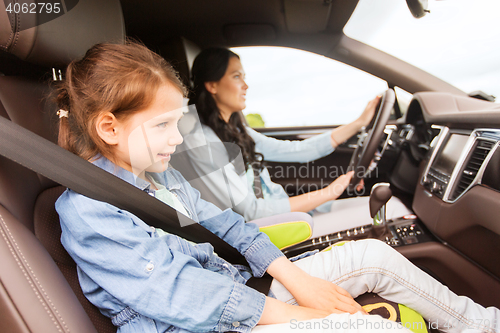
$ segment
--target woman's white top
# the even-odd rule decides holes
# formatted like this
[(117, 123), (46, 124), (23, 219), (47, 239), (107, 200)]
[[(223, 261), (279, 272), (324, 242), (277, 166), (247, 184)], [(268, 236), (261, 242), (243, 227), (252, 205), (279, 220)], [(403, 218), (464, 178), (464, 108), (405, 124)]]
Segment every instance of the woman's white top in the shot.
[[(215, 204), (222, 209), (230, 208), (244, 216), (247, 221), (260, 218), (291, 211), (288, 195), (281, 185), (273, 182), (267, 169), (262, 170), (260, 174), (263, 193), (263, 198), (257, 198), (254, 193), (253, 186), (254, 178), (252, 169), (245, 171), (239, 147), (232, 143), (223, 143), (212, 129), (206, 125), (202, 125), (188, 134), (184, 134), (184, 142), (178, 149), (183, 157), (173, 156), (171, 164), (187, 178), (193, 186), (201, 192), (202, 198)], [(256, 143), (255, 151), (263, 154), (265, 161), (305, 163), (325, 156), (333, 152), (330, 136), (331, 131), (300, 141), (278, 140), (264, 135), (246, 126), (248, 133)], [(236, 158), (231, 159), (228, 150), (236, 149), (239, 153)]]

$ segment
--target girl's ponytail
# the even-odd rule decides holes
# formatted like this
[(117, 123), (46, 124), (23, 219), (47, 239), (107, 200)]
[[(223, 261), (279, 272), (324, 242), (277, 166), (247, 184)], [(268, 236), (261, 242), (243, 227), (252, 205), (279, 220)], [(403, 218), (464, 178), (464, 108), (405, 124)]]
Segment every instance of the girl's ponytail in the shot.
[(59, 119), (59, 128), (58, 141), (58, 145), (67, 150), (71, 151), (69, 143), (69, 139), (70, 133), (68, 121), (68, 116), (61, 116), (61, 111), (69, 112), (61, 109), (58, 111)]
[[(71, 106), (71, 100), (68, 87), (68, 81), (66, 80), (56, 81), (55, 93), (56, 105), (60, 108), (57, 112), (59, 119), (58, 145), (65, 149), (75, 153), (72, 143), (71, 136), (71, 130), (69, 121)], [(73, 64), (72, 62), (68, 67), (66, 73), (66, 77), (70, 78), (71, 76)]]

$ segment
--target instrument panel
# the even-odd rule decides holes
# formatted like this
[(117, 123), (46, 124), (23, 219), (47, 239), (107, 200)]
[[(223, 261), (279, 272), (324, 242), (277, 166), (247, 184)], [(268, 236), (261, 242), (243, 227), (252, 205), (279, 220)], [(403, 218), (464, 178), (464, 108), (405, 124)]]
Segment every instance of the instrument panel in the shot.
[(436, 138), (436, 142), (431, 153), (431, 156), (421, 179), (421, 183), (428, 192), (438, 197), (448, 203), (453, 203), (472, 187), (481, 183), (483, 174), (491, 158), (497, 149), (500, 139), (500, 130), (490, 129), (478, 129), (474, 130), (470, 133), (461, 131), (450, 131), (449, 128), (442, 126), (434, 126), (441, 131)]

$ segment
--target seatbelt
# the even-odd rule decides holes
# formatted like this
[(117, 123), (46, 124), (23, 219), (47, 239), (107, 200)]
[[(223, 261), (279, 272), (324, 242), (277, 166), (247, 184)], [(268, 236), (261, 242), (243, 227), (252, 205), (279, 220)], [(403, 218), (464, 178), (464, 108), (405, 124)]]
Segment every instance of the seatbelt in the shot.
[(254, 179), (253, 186), (253, 190), (256, 197), (256, 198), (261, 199), (259, 198), (264, 198), (263, 193), (262, 185), (260, 175), (260, 171), (262, 170), (253, 168), (252, 167), (253, 171)]
[[(219, 256), (234, 264), (248, 265), (246, 259), (233, 247), (201, 225), (182, 214), (178, 214), (174, 209), (123, 180), (67, 151), (51, 142), (1, 116), (0, 117), (0, 155), (9, 159), (39, 174), (92, 199), (105, 202), (134, 214), (147, 224), (196, 243), (209, 242)], [(259, 281), (257, 290), (267, 294), (272, 279), (268, 278), (262, 279), (251, 278), (252, 282)]]

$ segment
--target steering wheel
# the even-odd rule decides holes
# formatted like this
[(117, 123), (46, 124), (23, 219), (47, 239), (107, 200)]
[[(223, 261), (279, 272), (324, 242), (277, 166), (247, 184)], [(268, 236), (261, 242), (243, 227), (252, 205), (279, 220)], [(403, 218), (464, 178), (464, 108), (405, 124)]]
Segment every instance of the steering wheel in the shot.
[(395, 93), (393, 89), (387, 89), (384, 93), (379, 104), (378, 109), (367, 129), (362, 132), (358, 139), (356, 147), (353, 153), (349, 164), (348, 171), (354, 170), (354, 174), (348, 188), (351, 192), (355, 189), (357, 184), (366, 176), (369, 167), (381, 140), (385, 127), (389, 119), (392, 108), (393, 109), (395, 102)]

